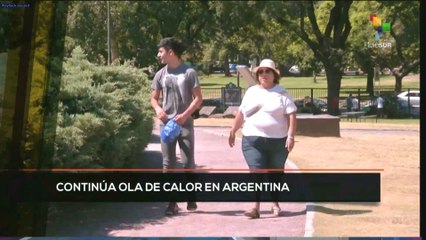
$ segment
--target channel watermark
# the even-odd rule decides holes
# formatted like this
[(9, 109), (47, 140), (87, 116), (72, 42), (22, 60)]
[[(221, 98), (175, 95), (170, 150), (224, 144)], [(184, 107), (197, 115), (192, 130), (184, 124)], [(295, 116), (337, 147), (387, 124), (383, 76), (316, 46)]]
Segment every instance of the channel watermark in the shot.
[[(391, 26), (390, 22), (385, 21), (375, 13), (371, 13), (369, 17), (371, 24), (375, 30), (376, 32), (374, 35), (374, 41), (370, 42), (369, 41), (364, 44), (366, 48), (392, 48), (392, 43), (387, 41), (385, 35), (388, 35), (391, 31)], [(386, 34), (383, 33), (388, 33)]]
[(21, 3), (1, 3), (0, 6), (0, 8), (27, 8), (31, 7), (31, 4)]
[(392, 48), (392, 43), (390, 42), (376, 41), (378, 42), (367, 42), (363, 45), (365, 45), (365, 47), (370, 48)]

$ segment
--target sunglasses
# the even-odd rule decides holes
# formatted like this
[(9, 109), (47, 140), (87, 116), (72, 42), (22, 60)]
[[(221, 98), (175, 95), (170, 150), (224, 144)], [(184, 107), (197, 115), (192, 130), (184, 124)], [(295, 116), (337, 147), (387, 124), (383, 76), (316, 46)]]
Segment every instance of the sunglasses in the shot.
[(261, 70), (260, 70), (256, 73), (261, 74), (265, 73), (268, 74), (272, 72), (272, 70), (270, 69), (263, 69)]

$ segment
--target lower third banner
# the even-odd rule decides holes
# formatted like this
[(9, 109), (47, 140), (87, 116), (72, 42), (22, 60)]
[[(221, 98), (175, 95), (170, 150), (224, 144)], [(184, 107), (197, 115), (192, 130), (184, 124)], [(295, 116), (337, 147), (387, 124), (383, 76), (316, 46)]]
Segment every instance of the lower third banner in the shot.
[(257, 201), (310, 202), (380, 202), (380, 173), (146, 173), (124, 172), (60, 172), (17, 172), (8, 171), (0, 173), (0, 202), (83, 202), (87, 201), (98, 202), (116, 202), (194, 201), (205, 202), (236, 201), (240, 202)]

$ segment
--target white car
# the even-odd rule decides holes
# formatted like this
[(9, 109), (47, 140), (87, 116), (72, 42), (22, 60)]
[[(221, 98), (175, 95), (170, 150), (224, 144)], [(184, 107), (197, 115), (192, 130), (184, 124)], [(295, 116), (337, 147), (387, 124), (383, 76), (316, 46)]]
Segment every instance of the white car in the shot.
[(347, 67), (349, 68), (345, 68), (343, 74), (345, 75), (354, 76), (363, 75), (364, 73), (361, 69), (357, 68), (351, 68)]
[(294, 66), (290, 67), (288, 71), (293, 74), (297, 75), (301, 73), (299, 67), (296, 65), (292, 65)]
[(418, 90), (412, 90), (408, 91), (404, 91), (397, 95), (398, 99), (398, 100), (402, 105), (403, 106), (408, 106), (408, 104), (409, 102), (412, 107), (419, 107), (420, 105), (420, 91)]

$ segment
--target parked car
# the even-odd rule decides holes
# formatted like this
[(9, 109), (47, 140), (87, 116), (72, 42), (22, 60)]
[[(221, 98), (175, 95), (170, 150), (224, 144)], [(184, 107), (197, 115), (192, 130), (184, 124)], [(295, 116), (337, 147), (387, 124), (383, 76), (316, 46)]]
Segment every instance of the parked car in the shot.
[(233, 73), (237, 72), (237, 69), (240, 67), (248, 67), (247, 65), (239, 64), (229, 64), (229, 70), (232, 74)]
[(229, 72), (234, 73), (232, 72), (236, 72), (237, 68), (237, 64), (229, 64)]
[(344, 71), (344, 75), (349, 75), (354, 76), (363, 75), (364, 73), (365, 72), (358, 68), (353, 68), (347, 67), (349, 68), (345, 68)]
[[(303, 98), (305, 99), (296, 100), (294, 101), (295, 105), (299, 108), (299, 110), (303, 108), (308, 108), (312, 107), (310, 99), (312, 98), (308, 97)], [(324, 101), (320, 99), (314, 98), (313, 103), (314, 106), (313, 107), (320, 110), (320, 112), (327, 112), (327, 103)]]
[[(409, 90), (411, 91), (402, 92), (398, 94), (388, 92), (383, 94), (384, 101), (384, 114), (389, 118), (399, 118), (416, 117), (420, 117), (420, 90)], [(410, 95), (410, 106), (408, 103), (408, 95)], [(414, 96), (418, 94), (418, 97)], [(417, 98), (417, 101), (414, 99)]]
[(209, 73), (223, 73), (224, 71), (223, 67), (218, 65), (211, 65), (209, 68)]
[(399, 105), (398, 107), (399, 111), (407, 113), (412, 116), (419, 116), (420, 114), (420, 91), (418, 90), (411, 90), (409, 91), (404, 91), (397, 95), (397, 101)]
[(392, 71), (388, 68), (383, 68), (382, 71), (382, 75), (387, 75), (388, 76), (392, 75)]
[(295, 75), (299, 75), (301, 72), (298, 66), (296, 65), (292, 65), (294, 66), (290, 67), (288, 71), (290, 71), (288, 72)]
[(420, 105), (420, 91), (418, 90), (411, 90), (409, 91), (404, 91), (397, 95), (398, 100), (401, 104), (401, 106), (408, 106), (408, 104), (409, 102), (411, 106), (415, 107), (419, 107)]

